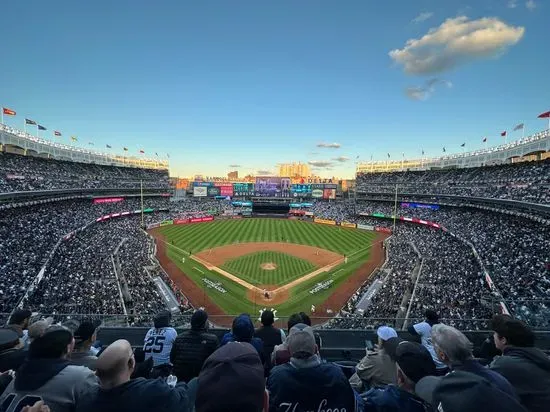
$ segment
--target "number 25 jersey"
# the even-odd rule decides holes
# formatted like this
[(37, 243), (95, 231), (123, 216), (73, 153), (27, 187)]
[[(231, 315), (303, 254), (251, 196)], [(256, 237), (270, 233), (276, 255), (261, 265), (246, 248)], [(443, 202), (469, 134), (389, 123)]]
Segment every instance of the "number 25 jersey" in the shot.
[(173, 327), (157, 328), (152, 327), (145, 336), (143, 349), (145, 353), (145, 359), (153, 358), (154, 366), (157, 366), (170, 363), (170, 353), (174, 342), (177, 336), (176, 330)]

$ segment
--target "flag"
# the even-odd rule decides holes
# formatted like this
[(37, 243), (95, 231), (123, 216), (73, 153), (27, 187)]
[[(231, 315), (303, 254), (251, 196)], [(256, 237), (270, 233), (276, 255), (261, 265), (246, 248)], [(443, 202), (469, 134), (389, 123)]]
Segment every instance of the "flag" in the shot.
[(15, 116), (16, 114), (16, 112), (15, 111), (8, 108), (4, 108), (4, 107), (2, 108), (3, 112), (4, 115)]
[(78, 141), (77, 137), (75, 136), (71, 136), (71, 140), (75, 142)]
[(124, 152), (125, 151), (128, 151), (128, 148), (127, 147), (123, 147)]
[(38, 124), (34, 121), (26, 118), (25, 120), (25, 124), (32, 125), (36, 125)]
[(546, 111), (548, 112), (545, 112), (539, 115), (538, 118), (550, 118), (550, 111)]
[(521, 130), (524, 129), (524, 123), (521, 123), (514, 127), (513, 131)]
[(425, 153), (423, 149), (422, 150), (422, 155), (426, 154)]
[(61, 132), (57, 131), (54, 131), (54, 136), (62, 136)]
[(387, 152), (387, 157), (390, 158), (391, 157), (389, 152), (388, 154)]
[(158, 153), (156, 152), (155, 153), (155, 154), (158, 158)]
[(94, 146), (94, 143), (92, 142), (88, 142), (88, 145), (93, 146)]
[(112, 146), (108, 144), (106, 144), (106, 148), (110, 148), (108, 149), (112, 148)]
[(167, 152), (167, 158), (170, 158), (170, 156)]
[(501, 137), (505, 137), (507, 135), (507, 131), (503, 131), (502, 133), (501, 131)]
[(465, 147), (465, 141), (462, 145), (461, 143), (461, 147)]
[(358, 154), (356, 157), (356, 160), (359, 159), (360, 156)]
[(484, 143), (487, 142), (487, 138), (485, 138), (487, 137), (483, 138), (483, 140), (482, 140)]
[(140, 148), (139, 153), (144, 154), (145, 153), (143, 149), (141, 149)]
[(404, 159), (405, 155), (404, 152), (402, 152), (402, 156)]
[(445, 154), (446, 150), (445, 147), (443, 147), (443, 151)]
[(43, 131), (47, 130), (47, 128), (41, 125), (37, 125), (39, 131), (40, 130), (45, 130)]

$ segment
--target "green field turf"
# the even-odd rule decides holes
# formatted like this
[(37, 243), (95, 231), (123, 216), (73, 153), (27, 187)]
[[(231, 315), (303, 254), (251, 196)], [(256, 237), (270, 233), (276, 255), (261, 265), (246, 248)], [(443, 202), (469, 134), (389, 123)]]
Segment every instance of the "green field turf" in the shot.
[[(371, 244), (376, 236), (375, 232), (283, 219), (254, 219), (217, 220), (213, 222), (182, 225), (168, 225), (158, 229), (165, 238), (168, 257), (205, 292), (204, 299), (207, 295), (227, 313), (233, 315), (245, 312), (255, 314), (261, 305), (247, 300), (245, 288), (215, 272), (209, 270), (189, 257), (189, 251), (196, 253), (209, 248), (240, 242), (256, 242), (285, 241), (319, 247), (348, 256), (348, 263), (339, 265), (329, 272), (320, 275), (291, 289), (289, 298), (286, 302), (276, 307), (279, 316), (287, 316), (298, 311), (309, 312), (311, 305), (319, 305), (343, 282), (369, 258)], [(330, 278), (335, 279), (330, 289), (314, 294), (308, 293), (314, 285)], [(221, 293), (211, 288), (206, 288), (203, 277), (221, 283), (227, 292)], [(233, 271), (228, 271), (254, 284), (268, 284), (258, 277), (253, 283)], [(289, 283), (290, 279), (281, 283)], [(248, 255), (235, 260), (240, 260)]]
[[(305, 260), (284, 253), (269, 251), (263, 251), (239, 257), (226, 262), (221, 268), (254, 285), (284, 285), (302, 276), (315, 270), (316, 266)], [(260, 267), (262, 263), (267, 263), (269, 262), (274, 263), (277, 267), (273, 270), (265, 270)]]

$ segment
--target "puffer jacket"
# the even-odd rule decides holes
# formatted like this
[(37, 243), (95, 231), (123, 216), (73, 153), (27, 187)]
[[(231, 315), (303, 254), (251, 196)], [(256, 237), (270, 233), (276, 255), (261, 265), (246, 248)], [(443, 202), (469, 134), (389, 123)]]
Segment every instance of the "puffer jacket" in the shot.
[(205, 329), (188, 330), (177, 336), (174, 342), (170, 355), (170, 360), (173, 365), (173, 374), (176, 375), (179, 381), (189, 382), (192, 378), (197, 377), (206, 359), (218, 348), (219, 344), (218, 338), (213, 334), (207, 333)]

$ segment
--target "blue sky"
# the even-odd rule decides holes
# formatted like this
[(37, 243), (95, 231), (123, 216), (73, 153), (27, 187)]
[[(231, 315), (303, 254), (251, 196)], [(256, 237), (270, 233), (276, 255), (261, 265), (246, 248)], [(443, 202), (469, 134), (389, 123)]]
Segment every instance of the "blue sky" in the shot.
[[(423, 147), (427, 155), (439, 155), (444, 145), (448, 152), (459, 151), (464, 141), (469, 149), (480, 147), (484, 135), (494, 144), (502, 141), (498, 133), (525, 121), (527, 134), (545, 128), (545, 123), (535, 117), (550, 108), (550, 57), (545, 46), (550, 35), (550, 3), (545, 0), (440, 0), (334, 1), (330, 0), (228, 1), (185, 1), (99, 0), (88, 2), (34, 0), (2, 3), (0, 105), (16, 110), (18, 116), (5, 122), (22, 128), (24, 116), (36, 120), (49, 129), (62, 131), (64, 142), (76, 134), (82, 146), (93, 140), (96, 148), (109, 144), (119, 151), (125, 146), (135, 153), (142, 147), (148, 154), (171, 155), (171, 175), (224, 175), (236, 164), (242, 174), (263, 170), (275, 171), (277, 162), (310, 161), (319, 175), (352, 177), (355, 158), (384, 160), (389, 151), (393, 158), (418, 157)], [(341, 145), (337, 149), (316, 147), (322, 142)]]

